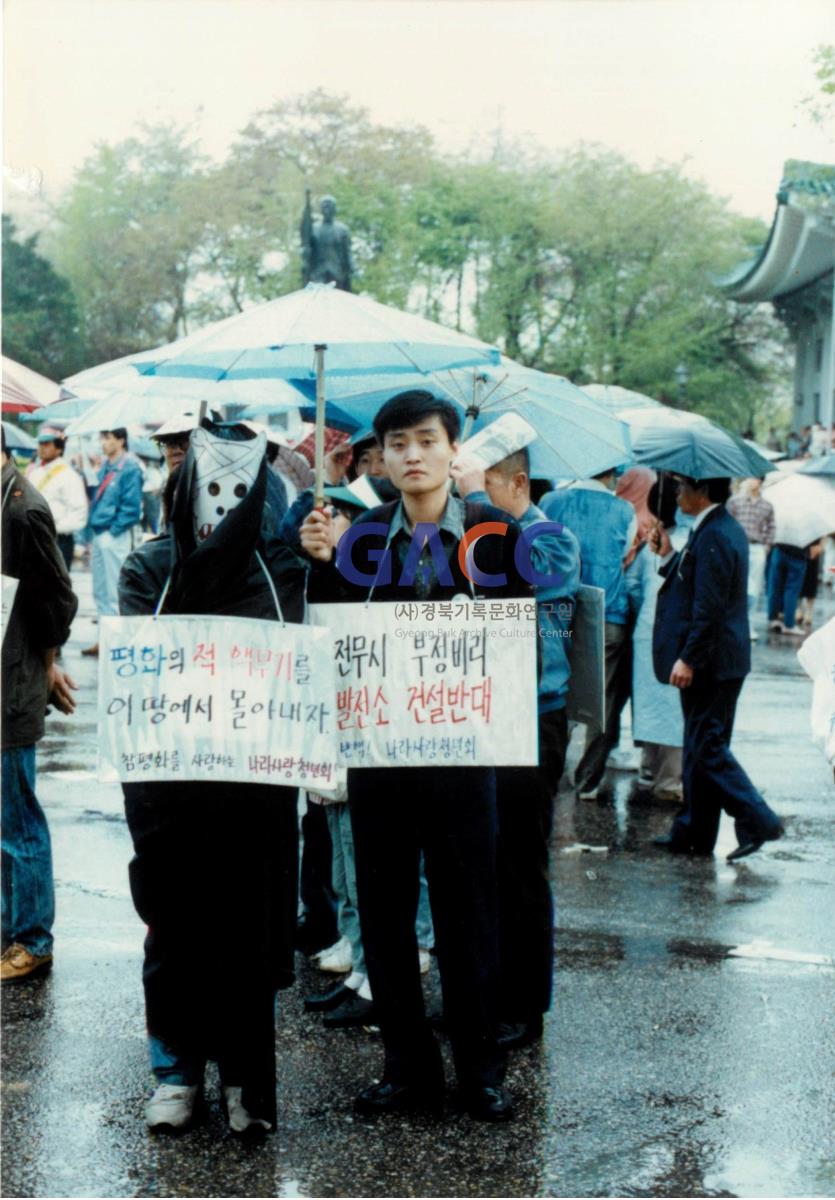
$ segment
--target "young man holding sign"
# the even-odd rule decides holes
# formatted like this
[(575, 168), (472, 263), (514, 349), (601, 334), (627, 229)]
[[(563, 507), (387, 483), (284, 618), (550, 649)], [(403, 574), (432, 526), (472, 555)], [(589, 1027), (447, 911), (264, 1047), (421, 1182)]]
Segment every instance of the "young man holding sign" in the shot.
[[(498, 971), (495, 772), (490, 767), (422, 767), (363, 768), (349, 772), (349, 797), (354, 834), (361, 922), (369, 977), (385, 1049), (383, 1080), (363, 1090), (356, 1099), (357, 1110), (369, 1114), (442, 1107), (444, 1083), (441, 1056), (424, 1011), (415, 931), (420, 851), (424, 852), (448, 1029), (463, 1103), (474, 1118), (499, 1122), (512, 1117), (512, 1100), (502, 1086), (505, 1059), (496, 1039)], [(329, 512), (313, 511), (301, 527), (301, 544), (313, 561), (309, 598), (319, 602), (378, 601), (420, 602), (531, 597), (531, 590), (516, 568), (514, 556), (520, 534), (517, 523), (489, 504), (464, 502), (450, 494), (450, 465), (458, 453), (459, 417), (454, 405), (417, 390), (392, 397), (376, 415), (374, 427), (391, 481), (401, 491), (402, 499), (369, 511), (344, 535), (334, 560)], [(361, 571), (351, 556), (360, 558), (360, 539), (366, 550)], [(477, 555), (467, 548), (478, 539)]]

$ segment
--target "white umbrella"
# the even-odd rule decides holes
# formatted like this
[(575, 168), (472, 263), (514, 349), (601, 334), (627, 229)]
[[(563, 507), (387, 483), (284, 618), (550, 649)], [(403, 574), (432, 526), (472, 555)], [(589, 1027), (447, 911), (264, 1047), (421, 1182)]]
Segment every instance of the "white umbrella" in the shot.
[(802, 548), (835, 531), (835, 484), (823, 478), (791, 474), (777, 480), (767, 488), (766, 497), (774, 507), (776, 527), (775, 542)]
[(2, 402), (3, 412), (27, 412), (36, 410), (57, 400), (60, 394), (60, 385), (4, 355), (2, 359)]
[(129, 392), (115, 391), (90, 403), (85, 412), (71, 421), (66, 428), (67, 436), (72, 436), (116, 429), (139, 423), (150, 426), (161, 425), (172, 417), (187, 412), (196, 413), (200, 406), (200, 398), (190, 399), (185, 396), (147, 395), (139, 397)]
[[(328, 285), (312, 284), (303, 289), (216, 323), (158, 349), (129, 358), (139, 373), (163, 379), (200, 380), (224, 383), (279, 379), (315, 379), (317, 402), (316, 439), (316, 500), (322, 499), (326, 375), (354, 376), (435, 371), (462, 366), (498, 364), (499, 352), (483, 342), (408, 313), (382, 305), (367, 297), (346, 293)], [(115, 370), (122, 370), (124, 359), (113, 365)], [(98, 382), (107, 382), (103, 372)]]
[(623, 409), (631, 409), (663, 407), (660, 402), (648, 396), (617, 385), (611, 385), (596, 383), (583, 385), (581, 390), (585, 392), (588, 396), (604, 405), (616, 415)]

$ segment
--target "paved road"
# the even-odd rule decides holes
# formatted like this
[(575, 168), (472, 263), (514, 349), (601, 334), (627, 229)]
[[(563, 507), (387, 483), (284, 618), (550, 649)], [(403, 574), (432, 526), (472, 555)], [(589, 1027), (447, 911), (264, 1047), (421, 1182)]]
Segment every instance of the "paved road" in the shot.
[[(95, 665), (78, 653), (93, 636), (88, 574), (76, 575), (83, 606), (65, 659), (83, 688), (75, 718), (52, 717), (39, 755), (40, 791), (53, 831), (58, 906), (55, 971), (45, 980), (5, 989), (3, 997), (3, 1193), (8, 1196), (680, 1196), (833, 1195), (835, 1191), (835, 796), (828, 767), (809, 739), (809, 686), (789, 645), (759, 643), (741, 705), (735, 747), (786, 825), (788, 837), (739, 865), (667, 858), (648, 844), (668, 823), (667, 811), (629, 802), (630, 775), (616, 774), (614, 802), (576, 804), (568, 793), (558, 798), (553, 872), (558, 903), (556, 1000), (543, 1043), (514, 1055), (507, 1082), (519, 1099), (519, 1120), (507, 1128), (484, 1127), (457, 1113), (441, 1124), (417, 1117), (369, 1124), (352, 1116), (351, 1095), (377, 1073), (381, 1051), (374, 1037), (359, 1031), (328, 1034), (302, 1010), (301, 996), (320, 980), (300, 959), (301, 986), (283, 995), (279, 1017), (280, 1132), (256, 1149), (225, 1139), (219, 1115), (178, 1140), (153, 1139), (140, 1118), (150, 1081), (145, 1055), (140, 970), (143, 929), (130, 904), (125, 870), (131, 853), (118, 788), (95, 781)], [(244, 971), (233, 945), (217, 945), (218, 971)], [(577, 842), (607, 847), (605, 855), (571, 853)], [(723, 822), (721, 852), (733, 847), (733, 830)], [(435, 966), (428, 981), (431, 1004), (439, 1004)]]

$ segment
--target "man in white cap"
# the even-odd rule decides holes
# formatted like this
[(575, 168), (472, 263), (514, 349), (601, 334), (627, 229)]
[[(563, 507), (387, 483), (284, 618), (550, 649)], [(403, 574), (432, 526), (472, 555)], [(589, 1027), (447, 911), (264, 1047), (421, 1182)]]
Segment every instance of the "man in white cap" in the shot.
[(158, 442), (164, 453), (167, 470), (169, 475), (181, 464), (184, 459), (189, 447), (191, 435), (197, 424), (197, 418), (195, 414), (189, 412), (179, 414), (163, 424), (150, 438)]
[(84, 479), (64, 460), (65, 438), (59, 429), (43, 428), (38, 437), (38, 460), (30, 464), (26, 472), (26, 477), (36, 490), (41, 493), (48, 504), (55, 523), (58, 546), (68, 570), (71, 569), (75, 543), (74, 534), (84, 529), (87, 523), (88, 504)]

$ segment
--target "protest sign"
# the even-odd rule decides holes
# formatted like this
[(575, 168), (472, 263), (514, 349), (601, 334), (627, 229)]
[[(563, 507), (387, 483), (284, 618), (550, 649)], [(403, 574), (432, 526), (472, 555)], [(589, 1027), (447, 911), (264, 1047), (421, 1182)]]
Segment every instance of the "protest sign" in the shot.
[(457, 766), (533, 765), (538, 761), (536, 660), (538, 630), (534, 600), (478, 601), (463, 596), (450, 601), (332, 604), (311, 606), (311, 621), (330, 626), (336, 677), (335, 711), (341, 765), (348, 767)]
[(567, 715), (569, 720), (602, 728), (605, 724), (605, 594), (602, 588), (581, 584), (576, 596), (568, 654), (571, 671), (567, 701)]
[(333, 704), (335, 690), (332, 639), (326, 630), (244, 618), (198, 615), (151, 617), (110, 617), (102, 619), (99, 676), (99, 730), (100, 768), (114, 770), (123, 782), (195, 780), (222, 780), (331, 790), (336, 782), (336, 747)]
[(19, 580), (9, 576), (1, 575), (0, 580), (2, 584), (2, 592), (0, 593), (2, 608), (0, 614), (0, 624), (2, 627), (2, 636), (4, 640), (12, 610), (18, 586)]

